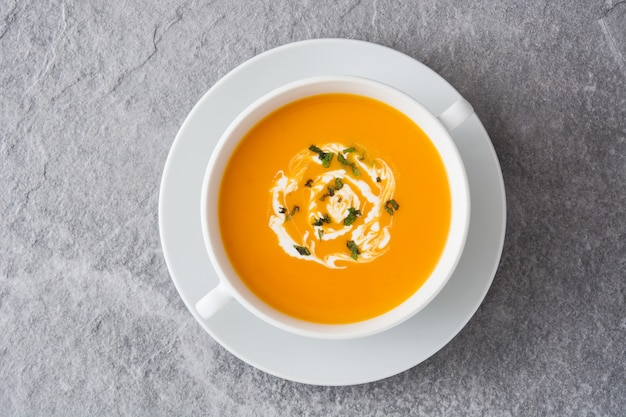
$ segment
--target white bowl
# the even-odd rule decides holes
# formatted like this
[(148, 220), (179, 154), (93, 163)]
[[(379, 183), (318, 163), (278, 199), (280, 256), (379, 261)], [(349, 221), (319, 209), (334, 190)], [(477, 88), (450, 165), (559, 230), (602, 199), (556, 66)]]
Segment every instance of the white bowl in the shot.
[[(438, 118), (413, 98), (394, 88), (379, 82), (355, 76), (330, 75), (312, 77), (287, 84), (265, 95), (246, 108), (229, 126), (219, 140), (206, 169), (203, 185), (201, 204), (202, 230), (206, 247), (212, 263), (220, 279), (220, 284), (196, 303), (196, 309), (202, 318), (209, 318), (230, 301), (234, 299), (256, 316), (268, 323), (281, 329), (304, 336), (327, 339), (346, 339), (366, 336), (386, 330), (403, 322), (425, 307), (442, 289), (454, 271), (464, 248), (469, 224), (470, 200), (468, 183), (462, 159), (446, 127), (452, 128), (474, 112), (466, 101), (458, 102)], [(256, 124), (271, 112), (291, 102), (310, 96), (327, 93), (343, 93), (361, 95), (381, 101), (395, 108), (411, 119), (425, 132), (439, 152), (446, 170), (451, 193), (451, 220), (449, 233), (441, 256), (434, 270), (422, 286), (408, 299), (388, 312), (367, 320), (346, 324), (322, 324), (301, 320), (285, 314), (271, 307), (256, 296), (239, 277), (231, 264), (223, 246), (219, 228), (217, 199), (208, 196), (218, 196), (223, 173), (232, 153), (245, 134)]]

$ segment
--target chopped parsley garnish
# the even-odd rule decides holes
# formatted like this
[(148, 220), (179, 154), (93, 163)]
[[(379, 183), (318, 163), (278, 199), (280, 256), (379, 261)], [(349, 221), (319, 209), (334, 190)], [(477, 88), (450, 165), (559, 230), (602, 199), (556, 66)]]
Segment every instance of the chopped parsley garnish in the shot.
[(312, 179), (308, 179), (304, 185), (307, 187), (310, 187), (308, 188), (312, 187), (313, 181)]
[(287, 209), (283, 207), (279, 207), (279, 210), (278, 210), (280, 214), (283, 214), (287, 212)]
[(348, 216), (345, 218), (343, 222), (345, 226), (349, 226), (353, 224), (356, 220), (358, 216), (361, 216), (361, 212), (351, 207), (348, 209), (349, 213)]
[(381, 182), (381, 180), (380, 176), (377, 176), (376, 178), (376, 182), (379, 183)]
[(343, 182), (341, 178), (335, 178), (335, 180), (334, 185), (328, 185), (327, 188), (328, 192), (322, 195), (319, 199), (321, 201), (325, 201), (326, 197), (331, 197), (335, 195), (335, 191), (341, 190), (340, 189), (344, 186)]
[(393, 199), (389, 200), (385, 203), (385, 209), (390, 215), (394, 215), (394, 209), (396, 212), (399, 208), (399, 204)]
[(318, 231), (318, 236), (319, 240), (322, 240), (322, 237), (324, 233), (324, 230), (321, 228), (319, 228)]
[(310, 151), (317, 153), (320, 160), (325, 168), (328, 168), (334, 155), (334, 153), (330, 152), (325, 152), (321, 149), (314, 145), (311, 145), (309, 148)]
[(355, 148), (354, 147), (350, 147), (345, 149), (344, 148), (343, 153), (346, 153), (355, 152)]
[(334, 153), (326, 153), (322, 156), (320, 156), (320, 160), (322, 161), (323, 167), (328, 168), (334, 155)]
[[(293, 216), (294, 215), (299, 211), (299, 206), (295, 205), (289, 213), (285, 217), (285, 221), (286, 221), (290, 220)], [(281, 211), (281, 213), (285, 213), (283, 212)]]
[(308, 248), (304, 247), (305, 246), (294, 245), (293, 246), (297, 251), (300, 255), (306, 256), (310, 256), (311, 254), (311, 253)]
[(338, 153), (338, 160), (341, 164), (346, 166), (350, 166), (354, 175), (356, 176), (360, 176), (360, 172), (358, 168), (354, 162), (351, 162), (346, 159), (341, 153)]
[(351, 257), (356, 261), (360, 252), (357, 245), (356, 244), (353, 240), (351, 240), (347, 242), (347, 247), (351, 252)]
[(321, 226), (324, 224), (331, 224), (332, 222), (328, 213), (325, 213), (323, 217), (317, 219), (313, 222), (313, 226)]

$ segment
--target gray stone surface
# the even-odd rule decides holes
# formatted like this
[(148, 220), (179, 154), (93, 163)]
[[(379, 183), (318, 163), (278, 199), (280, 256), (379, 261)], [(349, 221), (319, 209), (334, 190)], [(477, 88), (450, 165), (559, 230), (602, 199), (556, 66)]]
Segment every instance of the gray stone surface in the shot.
[[(626, 415), (626, 2), (613, 0), (575, 0), (570, 2), (465, 0), (297, 2), (284, 1), (47, 1), (23, 2), (0, 0), (0, 415), (199, 415), (452, 416)], [(169, 147), (187, 113), (207, 89), (234, 67), (262, 51), (293, 41), (321, 37), (347, 37), (388, 45), (421, 61), (449, 80), (475, 107), (493, 141), (503, 168), (508, 200), (508, 231), (500, 268), (483, 305), (465, 329), (439, 353), (411, 370), (379, 382), (349, 387), (316, 387), (289, 382), (266, 374), (233, 357), (200, 328), (183, 305), (169, 277), (160, 248), (157, 221), (158, 187)]]

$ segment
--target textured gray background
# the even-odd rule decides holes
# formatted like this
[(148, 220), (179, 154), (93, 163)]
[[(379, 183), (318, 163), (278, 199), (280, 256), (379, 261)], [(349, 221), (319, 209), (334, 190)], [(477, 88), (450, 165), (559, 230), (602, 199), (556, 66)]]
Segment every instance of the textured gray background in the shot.
[[(0, 2), (0, 415), (224, 415), (427, 416), (626, 415), (626, 2), (613, 0), (548, 1), (428, 0), (419, 2), (353, 1), (292, 3), (287, 1), (54, 1)], [(343, 36), (387, 45), (420, 60), (449, 80), (474, 106), (491, 136), (502, 165), (508, 200), (508, 231), (500, 268), (483, 305), (465, 329), (439, 353), (417, 367), (383, 381), (351, 387), (316, 387), (289, 382), (266, 374), (238, 360), (205, 334), (183, 305), (169, 277), (161, 252), (157, 223), (158, 190), (165, 160), (178, 128), (197, 100), (220, 78), (242, 62), (263, 51), (295, 40)]]

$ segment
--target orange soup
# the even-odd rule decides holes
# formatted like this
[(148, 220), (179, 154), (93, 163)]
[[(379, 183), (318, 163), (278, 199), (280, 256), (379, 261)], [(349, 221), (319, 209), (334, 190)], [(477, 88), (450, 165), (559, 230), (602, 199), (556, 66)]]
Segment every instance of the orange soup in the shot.
[(335, 324), (351, 323), (375, 317), (396, 307), (418, 290), (434, 269), (442, 253), (449, 230), (451, 215), (451, 197), (446, 172), (437, 150), (420, 128), (402, 113), (379, 101), (351, 94), (324, 94), (295, 101), (271, 113), (252, 128), (239, 144), (228, 163), (220, 189), (218, 209), (222, 242), (231, 262), (243, 281), (257, 296), (276, 309), (294, 317), (318, 323)]

